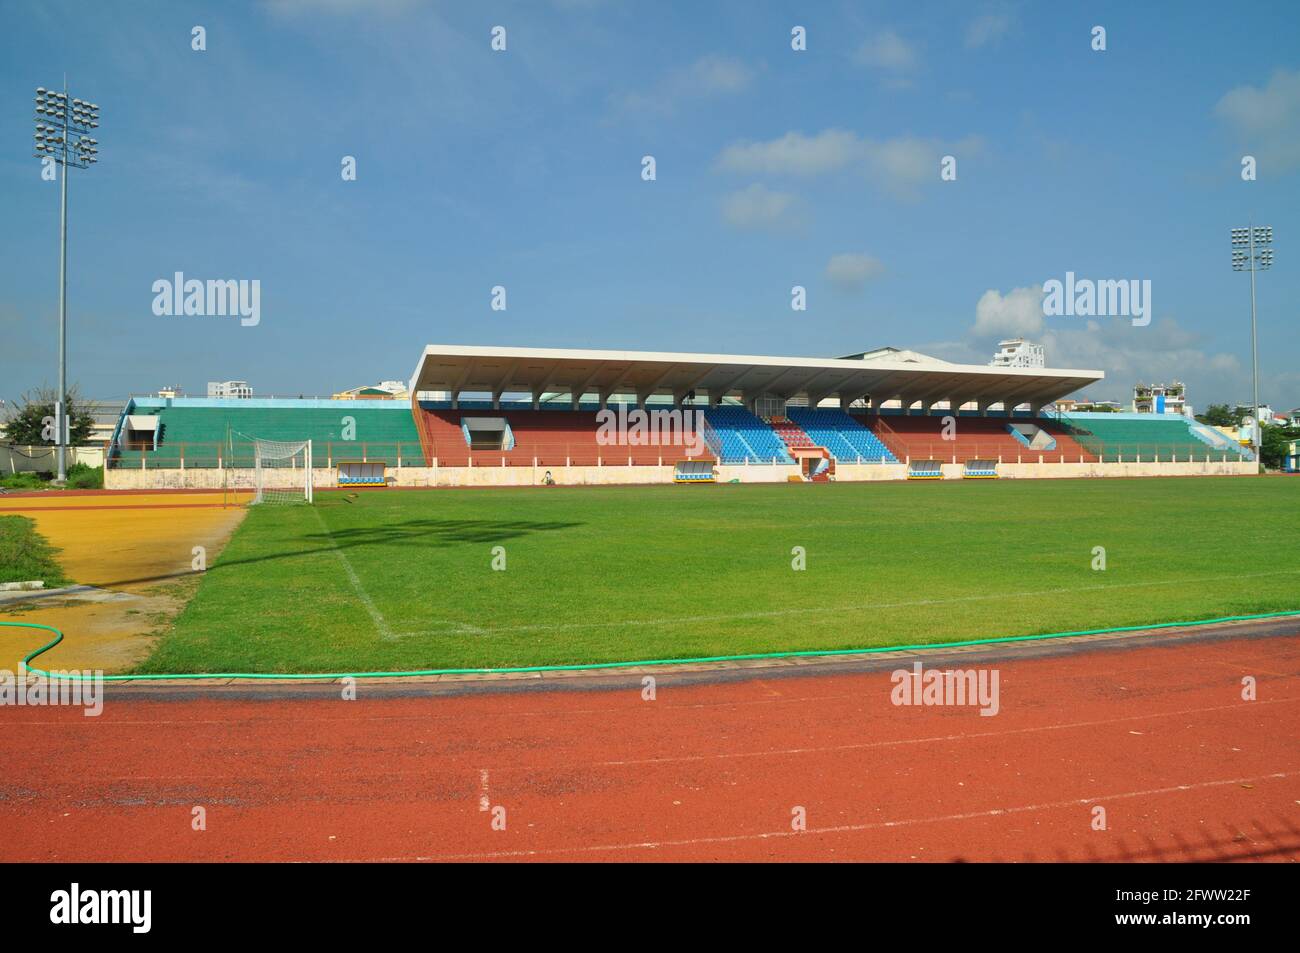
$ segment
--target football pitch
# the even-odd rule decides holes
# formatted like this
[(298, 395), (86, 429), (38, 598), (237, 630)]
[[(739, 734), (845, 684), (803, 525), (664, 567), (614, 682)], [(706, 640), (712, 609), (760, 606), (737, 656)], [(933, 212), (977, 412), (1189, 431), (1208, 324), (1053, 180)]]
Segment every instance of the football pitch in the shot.
[(315, 506), (254, 506), (224, 551), (208, 566), (196, 594), (137, 672), (349, 672), (594, 663), (788, 651), (846, 649), (1096, 629), (1300, 609), (1300, 536), (1294, 527), (1300, 482), (1284, 479), (1184, 479), (562, 488), (318, 493)]

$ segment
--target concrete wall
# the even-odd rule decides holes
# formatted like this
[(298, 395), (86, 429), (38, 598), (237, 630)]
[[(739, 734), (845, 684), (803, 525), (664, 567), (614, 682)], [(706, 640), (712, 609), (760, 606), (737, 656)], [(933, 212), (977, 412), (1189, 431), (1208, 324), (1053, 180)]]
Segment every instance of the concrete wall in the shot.
[[(26, 472), (55, 472), (57, 468), (57, 448), (45, 446), (15, 447), (0, 446), (0, 469), (3, 473)], [(67, 463), (69, 467), (79, 462), (91, 467), (101, 467), (104, 462), (104, 449), (100, 447), (69, 447), (67, 455)]]
[(836, 463), (835, 477), (837, 482), (857, 482), (905, 479), (907, 474), (907, 466), (903, 464), (842, 464)]
[(660, 483), (671, 483), (673, 476), (673, 466), (641, 466), (598, 467), (594, 466), (552, 467), (462, 467), (408, 468), (389, 471), (389, 476), (396, 479), (396, 486), (476, 487), (497, 486), (532, 486), (541, 485), (548, 470), (557, 485), (622, 485)]
[[(1258, 472), (1258, 465), (1252, 461), (1192, 462), (1111, 463), (1019, 464), (1002, 464), (997, 467), (1001, 478), (1077, 478), (1236, 475), (1250, 475)], [(961, 477), (962, 466), (944, 465), (945, 477), (952, 473), (957, 478)]]
[[(548, 468), (557, 485), (619, 485), (672, 483), (673, 466), (565, 467), (497, 467), (408, 467), (388, 470), (391, 485), (406, 487), (476, 487), (541, 485)], [(1256, 473), (1256, 465), (1248, 461), (1205, 462), (1127, 463), (999, 464), (1000, 478), (1013, 479), (1244, 475)], [(252, 470), (186, 469), (125, 469), (106, 470), (105, 485), (107, 489), (154, 489), (171, 488), (220, 489), (225, 485), (251, 487)], [(799, 472), (796, 465), (721, 465), (717, 467), (718, 482), (783, 483)], [(841, 464), (835, 469), (838, 482), (859, 482), (906, 479), (907, 467), (902, 464)], [(313, 471), (314, 486), (324, 489), (336, 486), (337, 474), (335, 469), (319, 468)], [(296, 486), (297, 470), (273, 470), (271, 485)], [(963, 464), (943, 464), (943, 479), (962, 479)]]

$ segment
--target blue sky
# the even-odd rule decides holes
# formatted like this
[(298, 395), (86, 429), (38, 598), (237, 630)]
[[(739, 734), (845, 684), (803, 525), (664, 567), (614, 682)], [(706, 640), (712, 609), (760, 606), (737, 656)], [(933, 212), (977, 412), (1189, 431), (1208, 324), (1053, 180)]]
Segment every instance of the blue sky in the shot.
[[(1249, 278), (1230, 270), (1228, 229), (1253, 218), (1274, 225), (1278, 264), (1260, 278), (1261, 397), (1280, 408), (1300, 407), (1300, 247), (1287, 239), (1300, 233), (1300, 5), (1255, 1), (1246, 15), (1224, 3), (641, 3), (600, 0), (531, 3), (303, 0), (251, 4), (3, 2), (0, 6), (0, 398), (56, 379), (58, 191), (29, 153), (33, 89), (60, 85), (101, 105), (101, 164), (70, 179), (69, 375), (88, 394), (107, 399), (175, 384), (201, 394), (207, 380), (248, 379), (259, 394), (323, 394), (379, 379), (408, 378), (425, 343), (627, 348), (834, 356), (890, 344), (985, 364), (999, 335), (1020, 332), (1046, 344), (1049, 365), (1106, 370), (1092, 396), (1127, 400), (1133, 380), (1185, 379), (1194, 405), (1249, 398)], [(1088, 279), (1151, 279), (1155, 321), (1043, 317), (1036, 288), (1070, 271)], [(232, 318), (155, 316), (152, 283), (179, 271), (192, 278), (260, 280), (261, 323), (249, 328)], [(939, 181), (940, 156), (957, 157), (957, 181)], [(808, 311), (791, 311), (791, 286), (807, 287)], [(507, 311), (490, 310), (492, 286), (507, 287)], [(1258, 180), (1241, 181), (1244, 154), (1257, 157)], [(807, 28), (807, 51), (791, 50), (792, 26)], [(1106, 27), (1106, 52), (1091, 50), (1093, 26)], [(495, 25), (506, 27), (506, 51), (489, 48)], [(657, 179), (642, 180), (642, 155), (655, 156)], [(206, 28), (206, 51), (191, 50), (193, 26)], [(356, 181), (341, 178), (343, 156), (357, 158)]]

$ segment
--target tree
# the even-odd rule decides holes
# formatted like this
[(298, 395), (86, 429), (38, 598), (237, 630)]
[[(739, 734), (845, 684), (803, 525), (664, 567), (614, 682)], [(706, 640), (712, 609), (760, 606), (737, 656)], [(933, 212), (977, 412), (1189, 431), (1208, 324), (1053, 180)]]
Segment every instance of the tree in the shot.
[(1196, 416), (1199, 422), (1212, 426), (1231, 427), (1237, 425), (1239, 417), (1232, 412), (1227, 404), (1210, 404), (1203, 413)]
[[(53, 426), (57, 393), (53, 388), (42, 387), (27, 393), (10, 409), (4, 423), (7, 442), (13, 446), (57, 445), (56, 432)], [(95, 405), (83, 401), (74, 386), (67, 392), (67, 404), (70, 433), (69, 445), (76, 446), (86, 442), (93, 430)]]
[(1266, 426), (1261, 429), (1261, 456), (1266, 467), (1277, 469), (1282, 466), (1282, 459), (1290, 442), (1296, 440), (1300, 440), (1300, 428), (1281, 426)]

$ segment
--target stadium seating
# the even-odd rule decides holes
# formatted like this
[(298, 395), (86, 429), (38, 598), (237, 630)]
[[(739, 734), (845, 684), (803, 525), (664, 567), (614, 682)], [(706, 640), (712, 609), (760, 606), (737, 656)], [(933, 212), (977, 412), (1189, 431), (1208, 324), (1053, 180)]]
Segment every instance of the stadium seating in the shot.
[[(669, 465), (686, 456), (685, 447), (670, 445), (601, 445), (598, 441), (599, 425), (596, 412), (584, 410), (457, 409), (441, 408), (422, 403), (418, 419), (429, 462), (435, 460), (442, 466), (497, 466), (547, 466), (594, 466), (599, 462), (612, 465)], [(463, 416), (489, 416), (506, 418), (514, 437), (514, 446), (508, 450), (470, 450), (460, 423)]]
[[(129, 418), (157, 417), (156, 433), (143, 427), (124, 432), (111, 454), (111, 467), (179, 467), (252, 466), (250, 440), (313, 441), (313, 464), (320, 468), (348, 460), (381, 462), (390, 467), (427, 465), (435, 459), (443, 466), (514, 466), (671, 465), (688, 456), (682, 444), (602, 444), (597, 409), (541, 409), (508, 402), (495, 411), (489, 403), (455, 409), (423, 402), (414, 418), (407, 406), (386, 402), (313, 400), (181, 401), (142, 399), (132, 403)], [(791, 448), (823, 447), (839, 462), (891, 462), (926, 459), (961, 463), (975, 458), (1007, 463), (1183, 460), (1216, 461), (1249, 459), (1249, 453), (1190, 420), (1166, 415), (1083, 415), (1059, 419), (957, 416), (952, 440), (944, 440), (944, 415), (851, 415), (837, 408), (787, 407), (785, 415), (762, 420), (740, 405), (725, 404), (703, 410), (715, 452), (723, 463), (794, 464)], [(461, 424), (463, 416), (504, 418), (507, 428), (496, 425), (506, 449), (471, 449)], [(491, 429), (476, 434), (475, 446), (482, 446)]]
[[(219, 457), (226, 465), (251, 466), (252, 448), (245, 436), (266, 440), (313, 441), (313, 464), (322, 468), (339, 459), (376, 460), (396, 467), (401, 456), (409, 466), (420, 461), (419, 437), (408, 407), (376, 407), (368, 401), (338, 401), (325, 406), (295, 406), (291, 400), (269, 406), (253, 401), (247, 406), (135, 406), (132, 416), (158, 416), (158, 444), (156, 450), (126, 445), (113, 451), (113, 467), (140, 466), (142, 455), (148, 467), (178, 467), (183, 457), (185, 467), (216, 467)], [(345, 425), (356, 439), (344, 440)]]
[(1140, 419), (1133, 416), (1096, 414), (1085, 418), (1066, 417), (1061, 419), (1061, 427), (1077, 442), (1106, 462), (1145, 460), (1207, 460), (1217, 461), (1246, 459), (1247, 455), (1236, 447), (1219, 443), (1213, 444), (1197, 434), (1197, 426), (1193, 420), (1172, 415), (1143, 415)]
[(705, 417), (721, 441), (721, 460), (725, 463), (774, 463), (790, 464), (794, 462), (782, 440), (767, 424), (743, 407), (736, 405), (721, 405), (705, 409)]
[(1018, 424), (1036, 424), (1056, 439), (1055, 448), (1050, 450), (1031, 449), (1010, 432), (1011, 417), (957, 416), (951, 440), (944, 439), (944, 417), (929, 415), (874, 415), (862, 418), (898, 459), (925, 458), (962, 462), (970, 458), (1000, 459), (1005, 462), (1076, 462), (1093, 462), (1098, 458), (1073, 440), (1061, 429), (1042, 419), (1014, 418)]
[(787, 407), (787, 415), (804, 430), (816, 445), (825, 447), (839, 462), (897, 463), (895, 456), (875, 434), (860, 422), (839, 408), (809, 408)]

